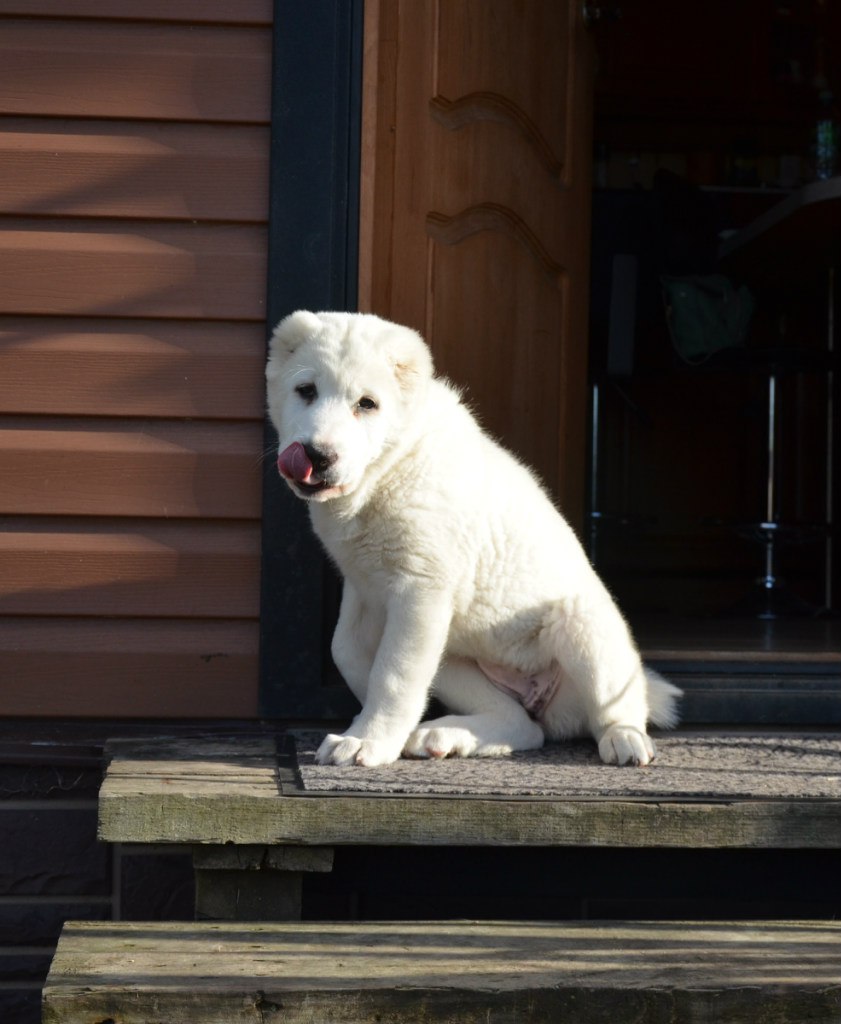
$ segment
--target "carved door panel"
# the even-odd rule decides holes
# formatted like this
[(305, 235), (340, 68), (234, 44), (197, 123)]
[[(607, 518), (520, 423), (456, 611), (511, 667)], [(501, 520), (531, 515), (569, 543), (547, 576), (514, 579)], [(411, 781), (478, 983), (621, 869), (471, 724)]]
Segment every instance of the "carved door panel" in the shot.
[(485, 426), (538, 470), (574, 524), (580, 525), (584, 490), (589, 232), (592, 49), (577, 3), (559, 0), (371, 0), (366, 6), (360, 247), (360, 307), (417, 328), (431, 343), (438, 368), (464, 387)]

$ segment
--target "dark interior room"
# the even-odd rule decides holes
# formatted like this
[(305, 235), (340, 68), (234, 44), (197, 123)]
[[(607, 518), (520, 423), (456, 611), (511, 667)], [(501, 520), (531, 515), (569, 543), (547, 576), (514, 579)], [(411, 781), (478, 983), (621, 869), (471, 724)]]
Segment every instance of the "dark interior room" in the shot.
[(642, 0), (594, 12), (598, 64), (595, 101), (592, 266), (589, 550), (594, 561), (635, 628), (647, 656), (686, 685), (688, 717), (703, 721), (838, 722), (839, 623), (837, 262), (841, 224), (841, 181), (838, 164), (837, 55), (841, 32), (841, 10), (825, 0), (753, 0), (738, 4), (675, 5), (662, 0)]

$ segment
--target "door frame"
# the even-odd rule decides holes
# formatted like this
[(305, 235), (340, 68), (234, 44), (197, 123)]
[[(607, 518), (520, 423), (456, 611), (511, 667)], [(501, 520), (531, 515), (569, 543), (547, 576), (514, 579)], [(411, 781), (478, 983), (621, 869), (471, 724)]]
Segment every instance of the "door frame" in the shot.
[[(357, 309), (363, 28), (363, 0), (274, 0), (274, 19), (267, 324), (269, 333), (281, 318), (297, 309), (353, 311)], [(275, 466), (276, 434), (267, 420), (264, 451), (260, 653), (260, 714), (269, 717), (302, 718), (345, 718), (354, 712), (354, 699), (330, 665), (329, 634), (337, 590), (335, 580), (309, 524), (305, 508), (280, 481)]]
[[(370, 149), (379, 134), (381, 147), (390, 143), (370, 122), (363, 126), (363, 53), (367, 43), (372, 57), (391, 42), (375, 19), (378, 3), (350, 0), (275, 0), (275, 17), (267, 315), (269, 328), (296, 308), (357, 310), (359, 290), (364, 298), (371, 292), (365, 260), (370, 259), (376, 225), (369, 214), (375, 181), (361, 181), (361, 155), (387, 157)], [(260, 644), (260, 714), (277, 719), (348, 720), (359, 707), (333, 666), (328, 652), (340, 588), (310, 527), (306, 509), (279, 480), (272, 456), (264, 459), (264, 488)], [(750, 661), (738, 664), (663, 658), (657, 666), (688, 688), (683, 710), (690, 721), (836, 724), (839, 720), (839, 677), (836, 664), (787, 664), (783, 672)], [(367, 88), (376, 87), (378, 61), (372, 59), (365, 70)], [(267, 422), (264, 451), (276, 451), (276, 435)], [(366, 215), (360, 230), (360, 196)]]

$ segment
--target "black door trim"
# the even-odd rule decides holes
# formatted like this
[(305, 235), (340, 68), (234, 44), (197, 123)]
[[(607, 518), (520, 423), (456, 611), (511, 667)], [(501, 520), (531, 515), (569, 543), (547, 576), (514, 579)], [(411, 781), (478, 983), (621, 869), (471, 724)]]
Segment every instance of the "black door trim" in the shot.
[[(355, 310), (357, 301), (363, 17), (363, 0), (275, 0), (267, 321), (269, 330), (285, 315), (299, 308)], [(335, 606), (335, 584), (308, 523), (305, 509), (279, 481), (271, 454), (277, 438), (267, 422), (264, 471), (260, 673), (261, 714), (274, 718), (342, 718), (353, 712), (353, 698), (331, 669), (328, 655), (330, 606)]]

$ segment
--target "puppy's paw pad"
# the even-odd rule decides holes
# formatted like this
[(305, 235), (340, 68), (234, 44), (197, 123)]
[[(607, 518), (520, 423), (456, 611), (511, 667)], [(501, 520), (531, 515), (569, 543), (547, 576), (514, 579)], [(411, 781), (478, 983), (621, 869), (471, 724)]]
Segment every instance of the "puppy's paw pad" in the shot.
[(604, 763), (621, 765), (632, 764), (638, 766), (648, 765), (657, 756), (653, 742), (645, 732), (632, 726), (614, 725), (605, 732), (598, 744), (599, 755)]

